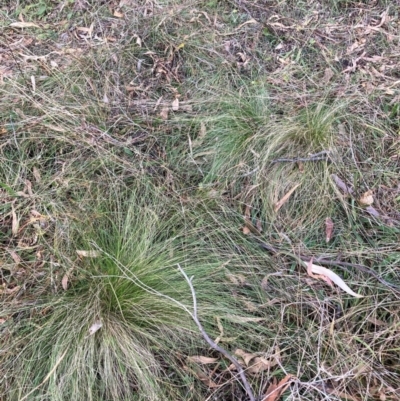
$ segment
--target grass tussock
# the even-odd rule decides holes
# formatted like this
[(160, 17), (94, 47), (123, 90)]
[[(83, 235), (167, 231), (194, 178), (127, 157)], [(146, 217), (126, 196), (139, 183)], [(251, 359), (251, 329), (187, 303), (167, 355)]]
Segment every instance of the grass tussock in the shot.
[[(71, 223), (68, 250), (92, 252), (81, 258), (67, 254), (65, 249), (57, 250), (60, 258), (56, 263), (65, 271), (62, 288), (58, 287), (53, 293), (34, 298), (23, 307), (12, 305), (4, 313), (16, 316), (5, 343), (8, 352), (2, 366), (7, 373), (11, 368), (12, 374), (7, 378), (9, 399), (21, 399), (24, 394), (62, 399), (78, 398), (97, 399), (131, 399), (133, 389), (138, 394), (136, 399), (159, 399), (163, 397), (182, 397), (178, 384), (183, 371), (179, 357), (202, 344), (201, 336), (197, 333), (189, 315), (180, 307), (180, 303), (190, 308), (191, 298), (190, 290), (177, 268), (178, 263), (187, 274), (194, 277), (201, 318), (209, 329), (214, 325), (215, 316), (234, 316), (241, 312), (229, 296), (229, 289), (224, 282), (226, 258), (201, 236), (199, 230), (187, 229), (185, 216), (169, 207), (170, 202), (148, 184), (140, 184), (126, 189), (123, 197), (117, 187), (111, 194), (97, 193), (95, 208), (80, 223)], [(99, 323), (102, 327), (91, 336), (89, 328)], [(45, 376), (56, 364), (57, 368), (50, 381)], [(169, 375), (173, 380), (168, 386), (165, 382), (164, 375)]]
[[(397, 400), (400, 375), (398, 317), (399, 307), (399, 122), (398, 64), (394, 56), (398, 40), (397, 9), (387, 2), (364, 4), (349, 1), (321, 3), (270, 2), (267, 8), (251, 1), (125, 2), (100, 5), (95, 2), (68, 1), (58, 6), (46, 0), (2, 4), (0, 68), (0, 279), (1, 312), (0, 393), (3, 400), (245, 400), (243, 385), (227, 359), (209, 347), (186, 310), (192, 308), (192, 295), (178, 265), (193, 279), (200, 321), (211, 338), (239, 359), (256, 399), (263, 400), (272, 382), (291, 378), (281, 400)], [(308, 275), (304, 261), (312, 259), (340, 275), (350, 288), (364, 298), (355, 299), (335, 286)], [(326, 241), (326, 219), (333, 221), (332, 239)]]

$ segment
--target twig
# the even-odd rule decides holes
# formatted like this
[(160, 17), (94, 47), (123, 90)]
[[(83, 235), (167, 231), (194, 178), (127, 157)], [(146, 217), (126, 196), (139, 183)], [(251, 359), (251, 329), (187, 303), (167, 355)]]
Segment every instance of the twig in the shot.
[(272, 164), (280, 162), (305, 162), (312, 161), (327, 160), (329, 156), (329, 151), (325, 150), (314, 154), (313, 154), (308, 157), (303, 158), (299, 157), (300, 158), (282, 158), (276, 159), (271, 161)]
[(193, 313), (189, 312), (191, 317), (198, 327), (202, 335), (209, 345), (214, 349), (219, 352), (232, 362), (235, 366), (239, 373), (240, 377), (250, 401), (256, 401), (249, 383), (246, 378), (244, 370), (237, 360), (224, 349), (215, 343), (208, 335), (205, 331), (200, 322), (197, 315), (197, 303), (195, 291), (192, 282), (192, 277), (190, 279), (178, 263), (178, 268), (179, 270), (185, 278), (190, 288), (192, 294), (193, 302)]

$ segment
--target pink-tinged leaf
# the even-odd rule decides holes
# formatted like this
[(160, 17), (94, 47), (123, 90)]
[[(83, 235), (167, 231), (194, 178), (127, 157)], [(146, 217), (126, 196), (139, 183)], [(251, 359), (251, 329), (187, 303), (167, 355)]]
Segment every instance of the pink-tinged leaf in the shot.
[(356, 298), (363, 298), (363, 296), (352, 291), (349, 287), (343, 280), (342, 278), (332, 271), (322, 266), (316, 265), (312, 263), (313, 259), (311, 259), (310, 262), (306, 263), (307, 271), (308, 275), (314, 278), (321, 279), (325, 281), (330, 285), (333, 283), (340, 287), (342, 290)]

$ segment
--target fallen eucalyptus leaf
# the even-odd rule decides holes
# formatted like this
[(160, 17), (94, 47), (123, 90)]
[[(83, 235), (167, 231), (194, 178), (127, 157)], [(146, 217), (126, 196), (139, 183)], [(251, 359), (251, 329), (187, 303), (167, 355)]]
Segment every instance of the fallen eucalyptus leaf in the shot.
[(62, 286), (62, 288), (66, 291), (68, 288), (68, 282), (69, 278), (67, 272), (63, 277), (61, 282)]
[(357, 298), (362, 298), (363, 296), (352, 291), (346, 283), (337, 274), (330, 270), (324, 267), (317, 265), (313, 264), (311, 258), (311, 261), (307, 263), (304, 262), (308, 269), (312, 273), (322, 276), (321, 278), (327, 281), (326, 279), (334, 283), (347, 293)]
[[(236, 349), (234, 354), (240, 357), (239, 362), (245, 369), (246, 367), (246, 372), (249, 373), (256, 374), (269, 369), (277, 364), (277, 362), (258, 355), (254, 353), (248, 353), (240, 349)], [(236, 370), (236, 367), (233, 365), (229, 366), (229, 370)]]
[(12, 233), (14, 236), (17, 235), (17, 234), (19, 230), (19, 220), (17, 217), (14, 206), (12, 203)]
[(81, 257), (92, 258), (98, 257), (100, 256), (100, 252), (93, 250), (88, 251), (84, 250), (76, 250), (77, 255)]
[(24, 28), (33, 27), (40, 28), (40, 26), (32, 22), (14, 22), (9, 25), (10, 27), (19, 28)]

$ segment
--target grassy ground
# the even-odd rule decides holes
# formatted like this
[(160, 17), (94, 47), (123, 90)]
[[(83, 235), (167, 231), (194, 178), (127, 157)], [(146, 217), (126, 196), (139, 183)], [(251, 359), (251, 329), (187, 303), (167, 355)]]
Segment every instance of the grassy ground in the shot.
[[(192, 292), (177, 266), (193, 278), (200, 320), (209, 336), (238, 359), (257, 400), (398, 400), (400, 396), (400, 274), (400, 180), (399, 10), (392, 2), (314, 1), (173, 1), (34, 1), (4, 1), (0, 7), (0, 236), (1, 308), (0, 393), (3, 400), (248, 400), (242, 382), (226, 357), (211, 349), (183, 306), (192, 311)], [(311, 260), (339, 274), (354, 292), (364, 297), (357, 298), (308, 274), (304, 260)], [(288, 388), (280, 395), (266, 395), (270, 384), (291, 377)], [(332, 239), (326, 242), (326, 219), (333, 221)]]

